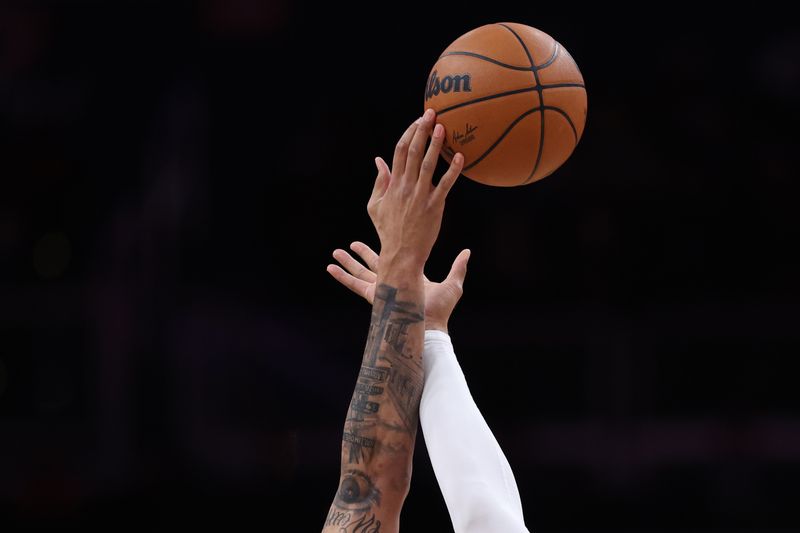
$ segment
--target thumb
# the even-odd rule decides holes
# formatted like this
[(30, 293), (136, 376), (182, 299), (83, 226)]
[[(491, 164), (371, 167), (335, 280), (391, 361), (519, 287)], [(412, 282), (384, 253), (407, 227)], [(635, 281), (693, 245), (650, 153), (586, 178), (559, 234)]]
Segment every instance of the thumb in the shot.
[(445, 280), (447, 282), (454, 283), (459, 289), (463, 288), (463, 284), (467, 273), (467, 264), (471, 254), (470, 249), (465, 249), (457, 256), (453, 263), (450, 271)]
[(384, 160), (380, 157), (375, 157), (375, 164), (378, 171), (371, 197), (372, 200), (376, 200), (382, 197), (386, 191), (390, 182), (391, 176), (388, 166)]

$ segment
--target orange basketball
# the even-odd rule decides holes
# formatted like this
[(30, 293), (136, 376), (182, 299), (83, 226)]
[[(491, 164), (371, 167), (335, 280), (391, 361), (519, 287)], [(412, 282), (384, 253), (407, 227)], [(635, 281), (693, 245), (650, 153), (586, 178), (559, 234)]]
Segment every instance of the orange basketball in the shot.
[(446, 127), (447, 136), (441, 155), (449, 162), (457, 151), (465, 155), (463, 175), (481, 183), (497, 186), (514, 186), (528, 184), (548, 176), (564, 163), (574, 150), (583, 132), (587, 110), (587, 97), (583, 78), (577, 65), (565, 48), (544, 32), (529, 26), (515, 23), (500, 23), (482, 26), (459, 37), (441, 55), (430, 73), (425, 92), (425, 108), (433, 108), (437, 113), (437, 120)]

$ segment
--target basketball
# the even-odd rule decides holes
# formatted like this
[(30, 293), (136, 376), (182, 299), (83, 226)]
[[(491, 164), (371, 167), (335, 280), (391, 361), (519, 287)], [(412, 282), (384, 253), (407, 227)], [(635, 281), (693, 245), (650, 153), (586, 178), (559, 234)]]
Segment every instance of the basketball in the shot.
[(459, 37), (443, 52), (431, 70), (425, 90), (425, 109), (432, 108), (437, 112), (437, 121), (445, 126), (447, 135), (441, 154), (449, 163), (455, 153), (460, 152), (464, 155), (463, 175), (483, 184), (506, 187), (530, 184), (551, 174), (568, 159), (582, 136), (587, 112), (587, 95), (582, 75), (576, 63), (564, 47), (547, 34), (533, 27), (516, 23), (498, 23), (479, 27)]

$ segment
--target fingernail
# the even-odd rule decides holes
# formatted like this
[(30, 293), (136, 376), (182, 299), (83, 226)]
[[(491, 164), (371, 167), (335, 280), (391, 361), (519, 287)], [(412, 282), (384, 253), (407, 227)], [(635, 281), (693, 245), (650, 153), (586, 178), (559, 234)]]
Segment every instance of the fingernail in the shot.
[(432, 120), (435, 114), (434, 110), (429, 108), (425, 112), (423, 116), (424, 120), (428, 121)]
[(463, 156), (459, 151), (454, 157), (454, 162), (457, 164), (461, 164), (463, 161)]
[(434, 137), (439, 138), (443, 136), (444, 128), (441, 124), (437, 124), (434, 128), (433, 135)]

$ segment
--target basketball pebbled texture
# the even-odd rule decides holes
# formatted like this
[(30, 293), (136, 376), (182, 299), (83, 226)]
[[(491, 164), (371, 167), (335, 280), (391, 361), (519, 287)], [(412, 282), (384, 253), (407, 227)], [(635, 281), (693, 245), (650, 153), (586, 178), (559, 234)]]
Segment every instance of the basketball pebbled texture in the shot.
[(463, 175), (481, 183), (497, 186), (514, 186), (532, 183), (551, 174), (567, 160), (582, 136), (587, 112), (587, 97), (583, 78), (575, 62), (564, 47), (547, 34), (530, 26), (514, 23), (498, 23), (479, 27), (459, 37), (443, 52), (432, 69), (425, 90), (425, 108), (433, 108), (437, 113), (437, 121), (446, 127), (447, 135), (441, 155), (449, 162), (457, 151), (465, 157)]

